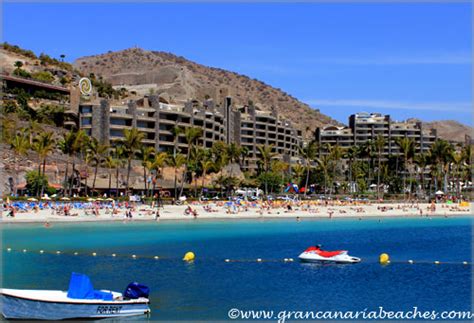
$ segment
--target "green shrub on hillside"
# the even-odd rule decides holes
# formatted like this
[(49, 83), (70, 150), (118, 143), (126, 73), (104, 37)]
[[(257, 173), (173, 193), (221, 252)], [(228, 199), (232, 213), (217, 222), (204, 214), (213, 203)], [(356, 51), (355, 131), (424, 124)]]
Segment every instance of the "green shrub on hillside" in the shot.
[(64, 107), (57, 105), (49, 105), (43, 104), (37, 112), (37, 120), (42, 123), (50, 124), (54, 124), (56, 126), (60, 127), (64, 125), (65, 118), (64, 111), (65, 111)]
[(41, 53), (39, 57), (41, 65), (45, 66), (50, 65), (54, 65), (66, 70), (71, 71), (73, 70), (73, 66), (70, 64), (66, 62), (59, 61), (58, 59), (52, 58), (48, 55), (43, 53)]
[(6, 50), (12, 52), (34, 59), (38, 58), (37, 57), (32, 50), (25, 50), (20, 48), (19, 46), (15, 45), (7, 44), (9, 43), (5, 42), (0, 46)]
[(54, 77), (50, 72), (46, 71), (41, 71), (34, 73), (30, 76), (34, 79), (41, 82), (51, 83), (54, 81)]
[(13, 75), (25, 78), (31, 78), (31, 74), (25, 70), (21, 69), (22, 68), (18, 68), (13, 71)]
[(11, 113), (16, 112), (18, 108), (18, 104), (13, 100), (5, 100), (2, 102), (1, 113)]

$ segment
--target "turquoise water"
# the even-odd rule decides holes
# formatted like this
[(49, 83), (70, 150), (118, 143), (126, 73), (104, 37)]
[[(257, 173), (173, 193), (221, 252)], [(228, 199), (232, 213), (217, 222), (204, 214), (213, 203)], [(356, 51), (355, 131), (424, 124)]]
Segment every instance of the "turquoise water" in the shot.
[[(86, 273), (91, 277), (95, 287), (122, 291), (129, 282), (138, 281), (151, 287), (151, 320), (225, 320), (230, 308), (266, 310), (351, 310), (376, 309), (381, 306), (388, 310), (409, 310), (414, 306), (426, 310), (471, 310), (471, 296), (472, 268), (459, 263), (472, 260), (472, 217), (459, 218), (409, 219), (366, 219), (302, 220), (232, 220), (222, 221), (158, 222), (54, 224), (49, 229), (40, 224), (2, 224), (3, 288), (66, 289), (71, 271)], [(363, 258), (363, 262), (355, 265), (320, 265), (278, 261), (266, 262), (224, 262), (225, 258), (246, 260), (258, 258), (276, 260), (295, 257), (308, 246), (319, 242), (327, 249), (348, 249), (351, 255)], [(381, 252), (387, 252), (394, 261), (444, 261), (457, 263), (440, 265), (396, 263), (385, 266), (376, 263)], [(180, 260), (186, 251), (193, 251), (198, 259), (192, 263), (184, 263)], [(60, 249), (62, 255), (38, 253), (41, 249), (53, 252)], [(151, 257), (156, 255), (161, 256), (159, 260), (139, 256)], [(7, 246), (13, 248), (11, 252), (6, 251)], [(117, 257), (106, 256), (116, 252)], [(138, 259), (130, 258), (135, 253)], [(97, 257), (90, 256), (96, 251)]]

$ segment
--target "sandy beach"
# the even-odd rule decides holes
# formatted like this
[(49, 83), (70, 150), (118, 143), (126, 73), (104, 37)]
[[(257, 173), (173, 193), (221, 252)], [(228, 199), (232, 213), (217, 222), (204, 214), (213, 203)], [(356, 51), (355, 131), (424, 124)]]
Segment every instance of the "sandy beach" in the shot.
[[(186, 214), (187, 205), (167, 205), (159, 210), (159, 220), (184, 220), (207, 219), (247, 219), (270, 218), (353, 218), (380, 217), (401, 217), (464, 216), (473, 214), (472, 205), (462, 207), (457, 204), (436, 204), (434, 212), (430, 203), (409, 204), (393, 203), (354, 205), (327, 205), (304, 204), (291, 207), (291, 210), (284, 204), (264, 208), (260, 207), (238, 208), (227, 207), (216, 203), (207, 203), (205, 204), (190, 204), (191, 208), (197, 212), (197, 216)], [(3, 210), (0, 215), (0, 223), (61, 222), (117, 221), (156, 221), (156, 209), (146, 205), (140, 205), (132, 209), (132, 219), (127, 219), (125, 209), (119, 209), (117, 214), (112, 214), (111, 209), (99, 208), (99, 215), (93, 215), (92, 210), (76, 209), (71, 210), (72, 216), (57, 215), (50, 209), (22, 212), (17, 212), (14, 217), (7, 216), (8, 211)]]

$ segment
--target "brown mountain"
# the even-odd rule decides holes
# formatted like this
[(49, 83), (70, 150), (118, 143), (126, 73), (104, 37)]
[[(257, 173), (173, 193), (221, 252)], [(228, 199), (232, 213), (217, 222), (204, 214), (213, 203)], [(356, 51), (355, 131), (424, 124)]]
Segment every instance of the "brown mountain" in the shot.
[(442, 120), (429, 122), (424, 123), (425, 127), (437, 129), (438, 137), (451, 141), (461, 142), (465, 142), (465, 136), (468, 135), (473, 137), (473, 128), (453, 120)]
[(205, 66), (166, 52), (150, 51), (137, 48), (132, 48), (125, 50), (98, 55), (85, 57), (77, 59), (74, 64), (84, 74), (94, 73), (103, 77), (115, 87), (124, 87), (140, 95), (154, 92), (168, 97), (171, 101), (180, 102), (191, 98), (201, 100), (209, 97), (214, 99), (218, 102), (222, 102), (223, 97), (230, 95), (238, 105), (246, 104), (251, 101), (262, 110), (270, 110), (273, 105), (278, 113), (291, 121), (308, 136), (319, 126), (330, 124), (339, 124), (338, 122), (303, 103), (280, 89), (275, 88), (260, 81), (243, 75), (222, 69)]
[[(454, 142), (464, 142), (466, 138), (464, 137), (467, 135), (473, 137), (473, 128), (454, 120), (438, 120), (440, 121), (423, 122), (423, 128), (433, 128), (437, 130), (437, 134), (439, 138)], [(415, 118), (411, 118), (406, 121), (413, 122), (422, 121)]]

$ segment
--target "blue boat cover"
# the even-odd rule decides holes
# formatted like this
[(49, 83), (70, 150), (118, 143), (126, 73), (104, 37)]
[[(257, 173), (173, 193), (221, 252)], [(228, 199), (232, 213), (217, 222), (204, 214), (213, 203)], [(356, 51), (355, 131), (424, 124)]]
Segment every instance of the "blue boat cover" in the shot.
[(94, 290), (91, 282), (88, 276), (84, 274), (76, 273), (73, 272), (71, 275), (67, 297), (71, 298), (80, 299), (91, 299), (110, 300), (114, 299), (112, 293)]
[(127, 287), (123, 295), (125, 299), (137, 299), (141, 297), (143, 297), (148, 298), (149, 294), (149, 289), (147, 286), (140, 284), (136, 282), (131, 282)]

